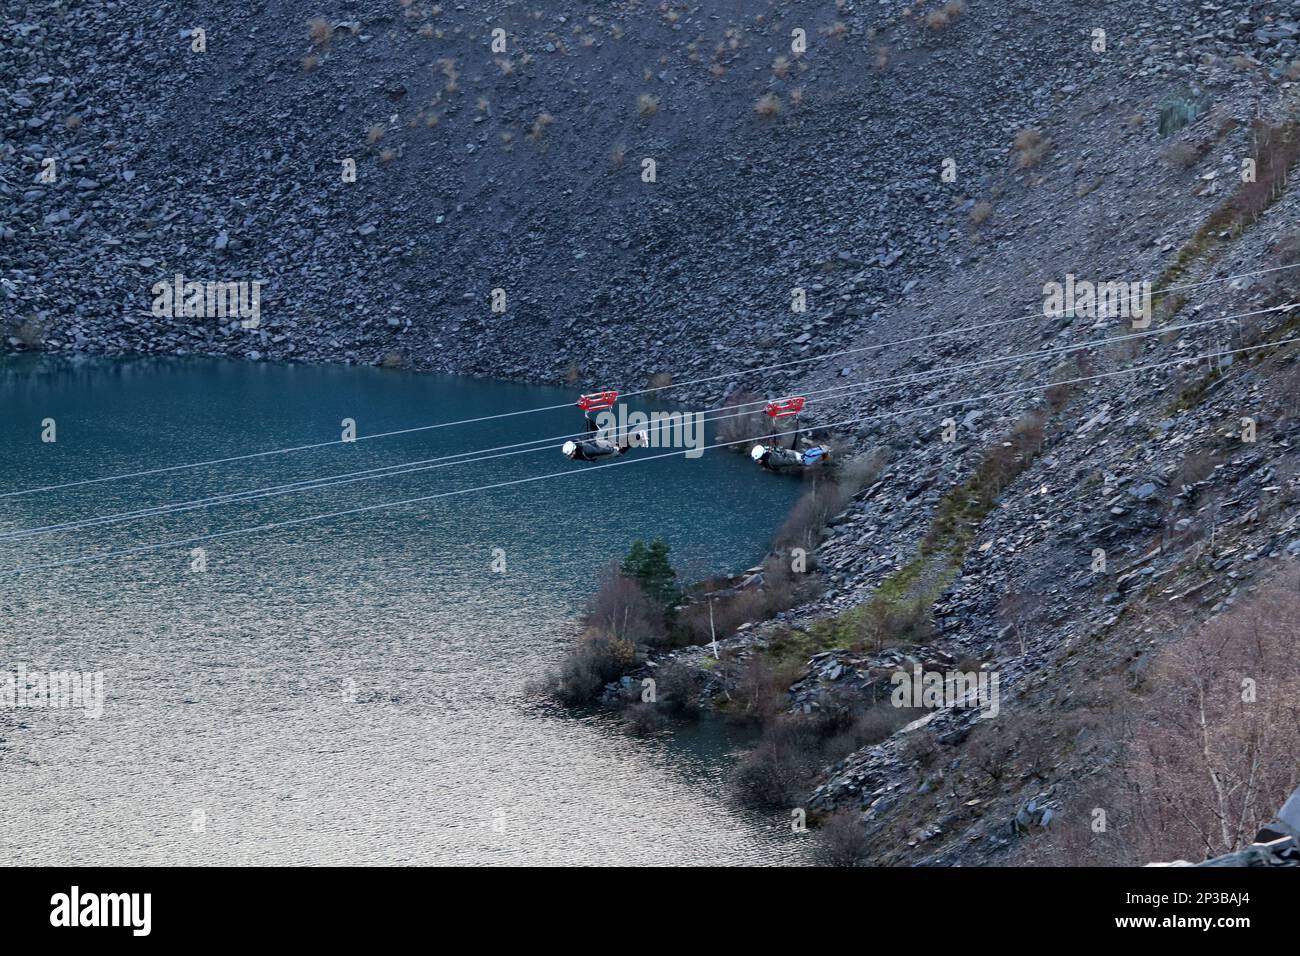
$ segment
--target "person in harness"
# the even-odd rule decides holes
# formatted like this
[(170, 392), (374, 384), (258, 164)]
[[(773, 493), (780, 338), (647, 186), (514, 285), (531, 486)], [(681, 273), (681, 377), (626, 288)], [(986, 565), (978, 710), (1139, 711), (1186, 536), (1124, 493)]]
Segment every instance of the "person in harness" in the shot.
[(774, 439), (771, 444), (756, 444), (751, 450), (750, 457), (766, 470), (781, 472), (802, 471), (829, 459), (830, 449), (825, 445), (815, 445), (799, 448), (798, 413), (802, 410), (805, 400), (802, 396), (768, 403), (765, 412), (777, 424), (782, 418), (793, 417), (794, 423), (789, 448), (783, 447)]
[(751, 458), (766, 469), (774, 471), (789, 471), (809, 468), (829, 458), (829, 451), (825, 445), (812, 446), (801, 451), (795, 448), (786, 448), (757, 444), (751, 451)]
[(644, 430), (629, 433), (616, 440), (603, 435), (590, 412), (611, 408), (617, 399), (618, 391), (609, 390), (588, 395), (582, 395), (577, 404), (585, 413), (584, 420), (588, 437), (575, 441), (565, 441), (561, 448), (562, 453), (572, 461), (597, 461), (621, 456), (635, 447), (642, 447), (648, 443), (648, 433)]

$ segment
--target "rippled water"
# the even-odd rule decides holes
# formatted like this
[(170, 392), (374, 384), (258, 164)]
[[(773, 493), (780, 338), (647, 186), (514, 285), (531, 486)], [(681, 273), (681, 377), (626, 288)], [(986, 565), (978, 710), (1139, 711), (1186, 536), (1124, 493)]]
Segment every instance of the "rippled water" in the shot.
[[(105, 705), (100, 720), (69, 710), (0, 708), (0, 861), (12, 863), (764, 863), (798, 861), (798, 845), (782, 822), (736, 813), (721, 800), (722, 767), (737, 742), (715, 723), (654, 740), (627, 739), (600, 717), (580, 718), (529, 701), (523, 685), (558, 659), (595, 575), (637, 537), (663, 536), (689, 575), (744, 568), (756, 560), (799, 488), (759, 472), (740, 456), (712, 452), (697, 460), (673, 458), (205, 542), (208, 571), (192, 573), (191, 543), (15, 576), (0, 572), (0, 669), (104, 671)], [(0, 360), (0, 492), (337, 438), (342, 418), (354, 418), (360, 434), (571, 401), (567, 392), (363, 368), (281, 366), (184, 359), (41, 359)], [(0, 532), (573, 431), (576, 415), (564, 410), (162, 475), (0, 499)], [(165, 541), (551, 472), (583, 471), (549, 447), (544, 452), (16, 542), (0, 540), (0, 567), (71, 560)], [(40, 442), (45, 418), (56, 420), (57, 442)], [(505, 551), (506, 574), (490, 571), (494, 547)]]

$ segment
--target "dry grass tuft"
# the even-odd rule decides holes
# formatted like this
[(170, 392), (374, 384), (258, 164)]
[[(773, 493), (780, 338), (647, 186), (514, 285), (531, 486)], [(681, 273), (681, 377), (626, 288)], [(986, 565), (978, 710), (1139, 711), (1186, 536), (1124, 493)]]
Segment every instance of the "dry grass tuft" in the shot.
[(1186, 142), (1179, 142), (1170, 146), (1164, 153), (1164, 158), (1172, 167), (1183, 169), (1191, 169), (1200, 161), (1201, 153), (1195, 146)]
[(554, 123), (555, 119), (552, 115), (544, 111), (538, 115), (527, 134), (528, 138), (534, 141), (539, 141), (545, 134), (548, 127)]
[(1014, 140), (1014, 159), (1017, 169), (1031, 169), (1038, 165), (1046, 154), (1051, 144), (1050, 140), (1044, 138), (1041, 130), (1033, 127), (1028, 127), (1019, 131)]
[(309, 41), (315, 46), (323, 46), (329, 43), (332, 38), (333, 32), (332, 26), (326, 18), (318, 16), (310, 19), (307, 23)]
[(18, 326), (15, 331), (15, 336), (25, 349), (34, 350), (40, 349), (44, 343), (45, 325), (33, 316), (25, 319)]
[(452, 58), (442, 58), (438, 60), (438, 66), (440, 70), (446, 78), (445, 91), (449, 95), (458, 92), (459, 88), (458, 80), (459, 76), (456, 66), (456, 61)]
[(781, 113), (782, 105), (780, 98), (771, 92), (759, 97), (755, 105), (755, 110), (761, 117), (768, 118), (773, 118)]

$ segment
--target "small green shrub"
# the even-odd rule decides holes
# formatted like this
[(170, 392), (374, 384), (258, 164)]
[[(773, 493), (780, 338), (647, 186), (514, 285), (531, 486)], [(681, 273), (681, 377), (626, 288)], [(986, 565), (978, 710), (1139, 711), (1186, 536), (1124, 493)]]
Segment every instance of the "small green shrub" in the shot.
[(1210, 109), (1211, 103), (1210, 97), (1203, 93), (1195, 93), (1185, 88), (1170, 95), (1161, 104), (1158, 130), (1161, 137), (1167, 137), (1187, 126)]

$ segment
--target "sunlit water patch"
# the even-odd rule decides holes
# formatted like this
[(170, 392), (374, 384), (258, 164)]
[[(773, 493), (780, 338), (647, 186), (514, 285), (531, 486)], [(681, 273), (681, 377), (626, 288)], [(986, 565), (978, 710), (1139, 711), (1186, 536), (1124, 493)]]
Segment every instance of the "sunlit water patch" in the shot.
[[(1, 543), (0, 567), (74, 561), (122, 551), (135, 553), (0, 578), (0, 669), (104, 672), (103, 717), (45, 708), (0, 709), (0, 852), (9, 863), (766, 863), (798, 860), (800, 844), (781, 822), (735, 812), (722, 799), (724, 769), (738, 742), (717, 723), (650, 740), (625, 738), (600, 717), (576, 717), (529, 700), (524, 685), (559, 660), (577, 611), (603, 567), (638, 538), (664, 537), (688, 576), (741, 569), (760, 559), (767, 539), (800, 490), (729, 453), (641, 462), (585, 474), (550, 445), (541, 452)], [(352, 367), (283, 366), (186, 359), (28, 359), (0, 360), (0, 492), (336, 439), (346, 417), (364, 434), (570, 402), (574, 396), (556, 390)], [(576, 412), (555, 411), (0, 500), (0, 533), (576, 431)], [(569, 476), (194, 543), (188, 538), (549, 473)], [(57, 442), (40, 441), (45, 419), (55, 420)], [(207, 571), (196, 572), (194, 547), (203, 547)], [(505, 574), (491, 571), (493, 554), (504, 554)]]

